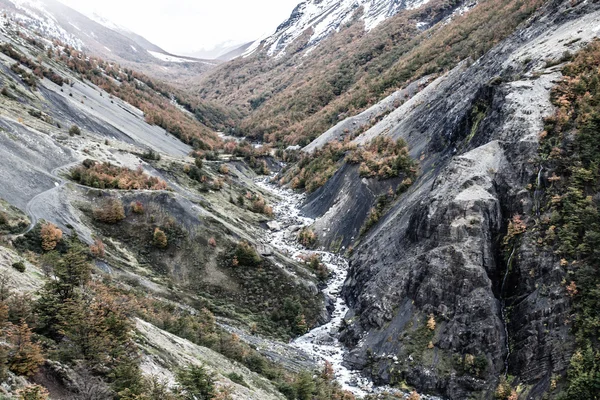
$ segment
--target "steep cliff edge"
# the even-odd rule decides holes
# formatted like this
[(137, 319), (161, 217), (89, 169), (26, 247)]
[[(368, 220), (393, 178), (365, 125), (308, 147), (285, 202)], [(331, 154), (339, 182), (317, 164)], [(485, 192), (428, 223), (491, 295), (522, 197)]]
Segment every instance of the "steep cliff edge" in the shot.
[[(540, 398), (562, 381), (555, 379), (565, 374), (574, 344), (567, 321), (571, 303), (561, 283), (566, 276), (557, 256), (532, 246), (527, 232), (518, 231), (523, 240), (516, 240), (507, 229), (519, 225), (519, 216), (534, 213), (535, 194), (525, 188), (536, 181), (539, 172), (533, 162), (538, 150), (538, 136), (543, 129), (543, 118), (551, 114), (550, 91), (562, 75), (556, 67), (566, 51), (576, 51), (599, 34), (600, 6), (597, 2), (549, 2), (514, 34), (472, 65), (464, 65), (442, 78), (443, 82), (418, 104), (406, 104), (355, 140), (360, 144), (382, 134), (407, 140), (413, 157), (420, 160), (420, 176), (411, 189), (395, 202), (385, 216), (361, 239), (351, 258), (351, 271), (344, 290), (350, 308), (342, 338), (353, 350), (347, 358), (348, 364), (361, 369), (380, 383), (406, 383), (423, 391), (460, 399), (470, 396), (490, 398), (506, 375), (514, 376), (513, 387), (521, 386), (521, 398)], [(360, 200), (343, 192), (360, 193), (365, 183), (352, 178), (353, 169), (343, 168), (322, 190), (333, 195), (322, 199), (336, 206), (320, 222), (334, 232), (338, 231), (340, 218)]]

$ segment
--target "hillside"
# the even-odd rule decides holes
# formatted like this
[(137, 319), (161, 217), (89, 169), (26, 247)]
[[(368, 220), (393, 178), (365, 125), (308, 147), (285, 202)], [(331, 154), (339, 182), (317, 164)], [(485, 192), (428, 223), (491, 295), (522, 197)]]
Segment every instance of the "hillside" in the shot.
[[(224, 140), (171, 97), (177, 90), (137, 73), (82, 53), (66, 45), (46, 40), (7, 22), (1, 34), (0, 75), (2, 82), (0, 129), (0, 272), (1, 280), (0, 318), (2, 394), (10, 398), (49, 392), (52, 399), (92, 396), (99, 399), (165, 395), (180, 399), (186, 393), (214, 394), (227, 398), (279, 399), (311, 378), (308, 371), (320, 369), (309, 356), (283, 343), (327, 318), (322, 311), (324, 300), (316, 286), (319, 281), (310, 265), (266, 245), (263, 225), (273, 217), (270, 205), (279, 197), (258, 184), (262, 179), (244, 161), (245, 155), (259, 158), (250, 164), (266, 173), (261, 153), (244, 144)], [(272, 339), (261, 353), (232, 331), (250, 331)], [(342, 393), (331, 377), (323, 377), (314, 386), (325, 393)]]
[(174, 56), (137, 34), (120, 27), (98, 16), (89, 17), (55, 0), (1, 0), (0, 5), (0, 12), (14, 23), (18, 23), (30, 30), (35, 31), (50, 40), (56, 39), (79, 50), (145, 73), (157, 78), (166, 79), (174, 83), (185, 77), (196, 77), (214, 67), (218, 62), (185, 57)]

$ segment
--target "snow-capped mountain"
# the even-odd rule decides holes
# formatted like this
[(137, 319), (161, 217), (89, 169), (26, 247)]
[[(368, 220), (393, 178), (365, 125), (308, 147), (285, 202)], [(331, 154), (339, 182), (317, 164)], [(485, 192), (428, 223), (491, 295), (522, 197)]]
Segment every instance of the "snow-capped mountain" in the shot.
[(133, 64), (144, 66), (154, 63), (193, 63), (201, 60), (191, 58), (174, 56), (144, 38), (97, 15), (85, 15), (55, 0), (0, 0), (0, 10), (9, 19), (47, 39), (57, 39), (75, 48), (106, 59), (124, 64)]
[(276, 56), (284, 54), (287, 46), (309, 29), (314, 30), (307, 44), (310, 47), (317, 44), (331, 33), (337, 30), (346, 23), (357, 17), (363, 20), (365, 24), (365, 29), (370, 30), (386, 19), (401, 10), (418, 8), (430, 0), (306, 0), (297, 5), (288, 20), (281, 24), (272, 35), (257, 40), (248, 49), (244, 55), (250, 55), (259, 48), (262, 44), (270, 56)]

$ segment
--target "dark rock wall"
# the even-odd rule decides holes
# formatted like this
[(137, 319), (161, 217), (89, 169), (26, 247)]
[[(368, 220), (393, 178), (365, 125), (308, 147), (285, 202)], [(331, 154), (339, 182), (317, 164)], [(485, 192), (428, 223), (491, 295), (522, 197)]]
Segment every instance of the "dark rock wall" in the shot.
[[(370, 374), (378, 383), (406, 383), (424, 392), (437, 393), (453, 399), (492, 398), (500, 378), (507, 372), (525, 387), (524, 398), (540, 398), (549, 388), (551, 379), (566, 372), (572, 341), (566, 323), (570, 306), (561, 284), (565, 274), (553, 254), (541, 253), (526, 233), (509, 246), (502, 243), (510, 220), (514, 215), (534, 215), (534, 193), (526, 188), (538, 178), (533, 161), (537, 155), (538, 135), (543, 129), (543, 118), (553, 112), (548, 95), (561, 73), (543, 66), (546, 53), (522, 50), (544, 35), (550, 35), (573, 23), (573, 30), (581, 32), (574, 21), (600, 8), (598, 3), (584, 2), (574, 7), (568, 2), (548, 2), (545, 8), (516, 33), (481, 59), (457, 68), (422, 104), (400, 120), (388, 134), (395, 138), (402, 137), (408, 142), (414, 157), (421, 160), (420, 179), (396, 203), (383, 219), (360, 241), (351, 258), (351, 271), (343, 292), (351, 308), (342, 340), (352, 348), (346, 362)], [(375, 199), (363, 194), (367, 184), (350, 192), (352, 196), (325, 196), (333, 188), (359, 187), (356, 171), (344, 169), (311, 200), (322, 199), (320, 204), (309, 203), (307, 210), (315, 214), (326, 214), (325, 221), (334, 221), (347, 209), (369, 210), (363, 202)], [(360, 220), (351, 218), (343, 232), (356, 232)], [(534, 58), (531, 62), (523, 62), (521, 55)]]

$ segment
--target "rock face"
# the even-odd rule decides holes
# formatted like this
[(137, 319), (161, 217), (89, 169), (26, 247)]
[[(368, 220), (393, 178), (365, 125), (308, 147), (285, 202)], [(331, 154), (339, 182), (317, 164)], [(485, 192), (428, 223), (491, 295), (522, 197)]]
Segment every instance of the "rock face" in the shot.
[[(556, 257), (532, 246), (527, 231), (519, 241), (503, 243), (509, 220), (517, 215), (535, 215), (534, 192), (526, 188), (539, 178), (534, 164), (544, 117), (551, 113), (550, 90), (561, 76), (558, 68), (547, 67), (547, 59), (559, 59), (565, 50), (575, 51), (600, 33), (600, 4), (589, 2), (573, 6), (569, 1), (549, 3), (521, 29), (476, 62), (461, 65), (426, 88), (414, 102), (410, 100), (355, 140), (360, 144), (382, 134), (407, 140), (413, 157), (420, 160), (420, 177), (361, 241), (351, 256), (351, 270), (343, 291), (350, 308), (342, 338), (352, 350), (346, 358), (348, 365), (361, 369), (379, 383), (407, 383), (426, 393), (440, 394), (455, 399), (492, 397), (501, 376), (508, 372), (524, 387), (528, 398), (541, 398), (549, 389), (552, 377), (565, 373), (572, 346), (567, 324), (570, 305), (561, 283), (565, 275)], [(374, 198), (389, 188), (361, 181), (351, 167), (345, 167), (310, 199), (304, 211), (321, 218), (319, 232), (357, 232)]]

